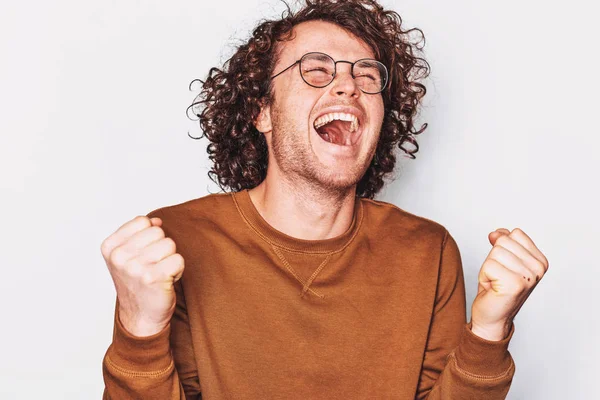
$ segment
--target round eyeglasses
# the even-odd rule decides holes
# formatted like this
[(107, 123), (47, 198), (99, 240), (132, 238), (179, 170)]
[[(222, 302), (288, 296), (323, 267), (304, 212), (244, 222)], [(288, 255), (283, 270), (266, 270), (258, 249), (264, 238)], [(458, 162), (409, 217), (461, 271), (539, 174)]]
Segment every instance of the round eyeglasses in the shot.
[(346, 63), (351, 65), (351, 74), (359, 89), (363, 92), (369, 94), (376, 94), (381, 92), (385, 89), (388, 79), (388, 71), (385, 65), (374, 59), (367, 58), (358, 60), (353, 62), (342, 60), (334, 61), (332, 57), (324, 53), (316, 52), (311, 52), (304, 55), (298, 60), (283, 70), (271, 77), (273, 79), (282, 74), (291, 68), (298, 64), (301, 76), (305, 83), (316, 88), (323, 88), (330, 84), (334, 79), (336, 75), (336, 69), (337, 63)]

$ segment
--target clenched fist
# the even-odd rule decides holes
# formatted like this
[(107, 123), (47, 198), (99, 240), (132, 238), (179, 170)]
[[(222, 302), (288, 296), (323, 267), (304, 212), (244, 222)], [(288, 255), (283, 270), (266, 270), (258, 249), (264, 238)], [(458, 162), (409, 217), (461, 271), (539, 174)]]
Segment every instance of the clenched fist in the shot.
[(102, 242), (101, 251), (115, 285), (119, 306), (118, 310), (121, 323), (132, 335), (142, 337), (158, 333), (168, 325), (174, 311), (176, 298), (173, 284), (180, 279), (184, 269), (184, 258), (176, 250), (175, 241), (165, 236), (160, 218), (149, 218), (145, 216), (138, 216), (123, 225), (115, 232)]
[(473, 333), (487, 340), (496, 341), (504, 339), (509, 333), (513, 319), (533, 290), (548, 270), (548, 261), (528, 235), (518, 228), (509, 231), (502, 228), (490, 233), (488, 238), (493, 247), (483, 264), (479, 274), (478, 293), (473, 303), (471, 316), (472, 328)]

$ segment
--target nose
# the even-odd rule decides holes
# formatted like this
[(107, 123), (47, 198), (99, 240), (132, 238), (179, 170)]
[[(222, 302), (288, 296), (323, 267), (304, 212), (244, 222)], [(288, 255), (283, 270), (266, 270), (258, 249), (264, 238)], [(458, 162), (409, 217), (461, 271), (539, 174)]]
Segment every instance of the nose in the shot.
[(339, 62), (336, 68), (336, 75), (332, 83), (331, 89), (331, 93), (336, 96), (345, 96), (357, 98), (359, 97), (361, 92), (357, 85), (355, 80), (352, 76), (351, 71), (351, 63)]

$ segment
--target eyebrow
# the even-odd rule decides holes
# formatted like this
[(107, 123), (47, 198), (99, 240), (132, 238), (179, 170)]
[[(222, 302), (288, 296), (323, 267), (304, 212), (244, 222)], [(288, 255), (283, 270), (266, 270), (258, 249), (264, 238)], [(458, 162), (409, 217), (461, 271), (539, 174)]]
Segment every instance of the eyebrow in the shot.
[[(332, 58), (335, 62), (336, 60), (332, 57), (325, 53), (321, 52), (314, 51), (314, 52), (305, 53), (305, 54), (314, 53), (319, 53), (317, 54), (313, 54), (311, 55), (320, 61), (328, 61)], [(377, 66), (376, 59), (370, 57), (366, 57), (368, 58), (361, 59), (361, 65), (372, 68), (377, 68)]]
[(377, 60), (371, 59), (365, 59), (360, 62), (361, 65), (372, 68), (377, 68), (378, 63), (377, 65), (375, 62), (372, 62)]
[[(322, 54), (313, 54), (312, 56), (316, 58), (320, 61), (329, 61), (330, 59), (331, 58), (324, 53), (320, 53)], [(318, 52), (313, 52), (316, 53)]]

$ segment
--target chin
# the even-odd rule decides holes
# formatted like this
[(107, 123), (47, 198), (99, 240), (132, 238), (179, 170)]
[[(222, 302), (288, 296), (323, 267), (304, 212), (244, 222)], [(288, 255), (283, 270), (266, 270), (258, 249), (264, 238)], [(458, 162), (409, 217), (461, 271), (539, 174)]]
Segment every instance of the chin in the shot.
[(334, 172), (324, 167), (324, 169), (317, 172), (310, 178), (323, 187), (331, 190), (340, 191), (345, 191), (354, 187), (358, 184), (364, 175), (366, 169), (345, 168), (343, 172)]

